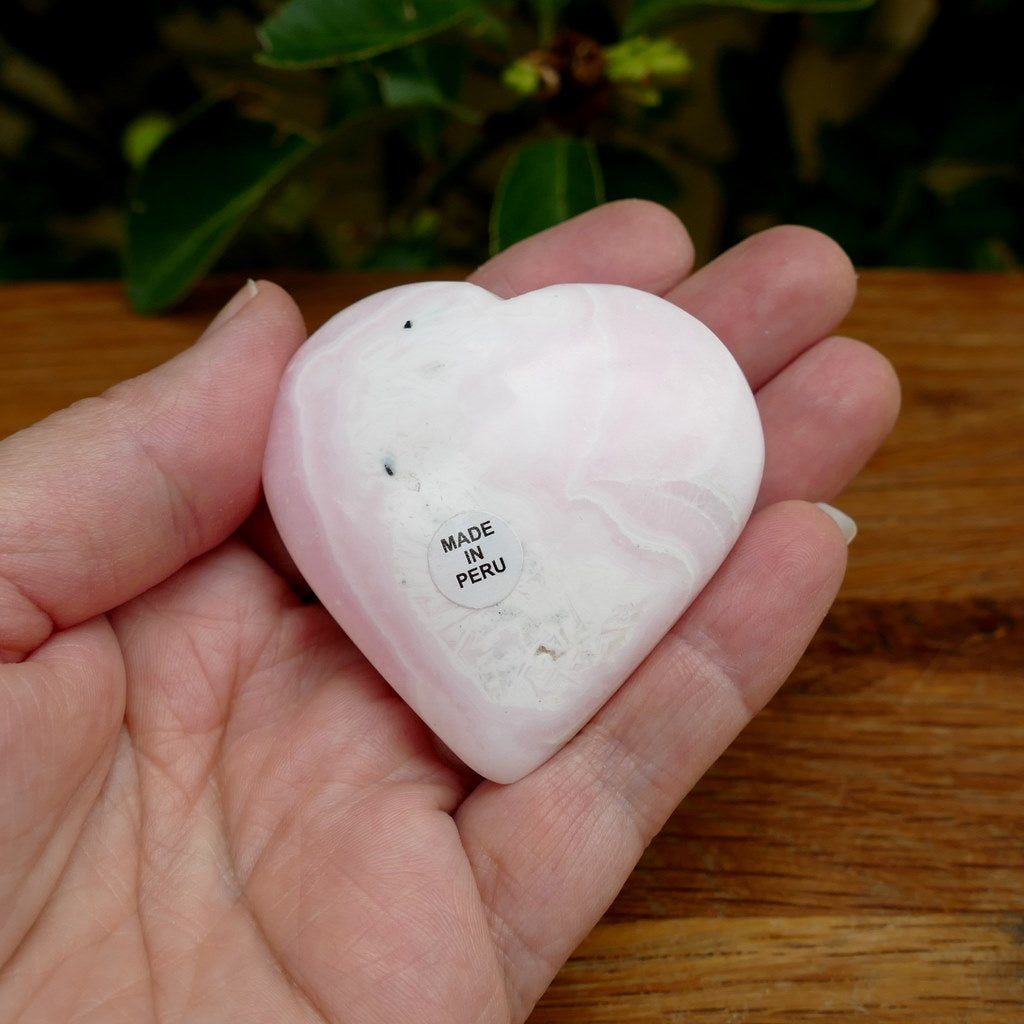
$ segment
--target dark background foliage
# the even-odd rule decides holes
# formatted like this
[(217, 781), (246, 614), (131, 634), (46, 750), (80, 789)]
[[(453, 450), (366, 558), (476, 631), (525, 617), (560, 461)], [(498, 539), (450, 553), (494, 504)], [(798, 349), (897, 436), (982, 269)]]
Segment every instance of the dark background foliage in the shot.
[[(4, 0), (0, 23), (0, 279), (110, 277), (123, 273), (126, 246), (144, 277), (157, 255), (179, 245), (178, 263), (236, 268), (405, 266), (477, 262), (505, 240), (494, 194), (529, 141), (548, 144), (530, 152), (524, 172), (540, 182), (567, 169), (573, 182), (563, 214), (604, 197), (643, 195), (671, 205), (690, 224), (705, 258), (760, 227), (783, 221), (811, 224), (836, 236), (859, 265), (901, 265), (985, 269), (1018, 269), (1024, 257), (1024, 81), (1019, 54), (1024, 18), (1013, 0), (884, 0), (860, 10), (810, 14), (678, 5), (644, 28), (690, 53), (693, 72), (662, 84), (643, 103), (601, 78), (550, 97), (517, 95), (500, 80), (509, 63), (532, 51), (550, 54), (579, 37), (553, 34), (568, 28), (603, 49), (618, 42), (631, 17), (629, 3), (489, 3), (490, 20), (478, 19), (390, 53), (295, 71), (258, 62), (257, 30), (278, 5), (247, 0), (174, 0), (92, 5), (75, 0)], [(529, 212), (514, 196), (537, 194), (529, 176), (506, 181), (505, 231)], [(176, 287), (136, 299), (141, 308), (156, 308), (175, 300), (187, 284), (179, 269)], [(134, 202), (150, 214), (161, 202), (171, 214), (126, 231)], [(230, 223), (210, 220), (233, 188), (240, 193)], [(209, 226), (182, 246), (175, 233), (190, 218)], [(248, 174), (260, 184), (241, 194), (236, 183)], [(592, 193), (586, 183), (591, 155), (596, 176)]]

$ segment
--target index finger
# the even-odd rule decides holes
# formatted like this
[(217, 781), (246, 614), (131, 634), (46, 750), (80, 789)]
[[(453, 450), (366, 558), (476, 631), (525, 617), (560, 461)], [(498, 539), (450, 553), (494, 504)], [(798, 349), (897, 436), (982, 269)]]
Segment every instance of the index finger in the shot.
[(649, 201), (623, 200), (603, 205), (517, 243), (482, 265), (468, 279), (505, 299), (552, 284), (577, 283), (612, 283), (625, 285), (662, 295), (681, 282), (693, 267), (694, 247), (684, 226), (669, 210)]

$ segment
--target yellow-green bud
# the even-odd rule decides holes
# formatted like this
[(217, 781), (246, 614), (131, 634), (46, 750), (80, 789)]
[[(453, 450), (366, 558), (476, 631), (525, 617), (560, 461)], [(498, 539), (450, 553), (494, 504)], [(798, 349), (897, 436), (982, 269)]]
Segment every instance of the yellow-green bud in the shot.
[(533, 96), (539, 91), (541, 84), (541, 73), (535, 62), (525, 58), (521, 58), (510, 65), (504, 70), (502, 77), (504, 85), (512, 91), (522, 96)]
[(663, 81), (681, 79), (692, 70), (692, 60), (683, 48), (668, 38), (649, 39), (641, 35), (623, 41), (605, 49), (606, 75), (612, 82), (623, 83), (644, 84), (656, 79)]

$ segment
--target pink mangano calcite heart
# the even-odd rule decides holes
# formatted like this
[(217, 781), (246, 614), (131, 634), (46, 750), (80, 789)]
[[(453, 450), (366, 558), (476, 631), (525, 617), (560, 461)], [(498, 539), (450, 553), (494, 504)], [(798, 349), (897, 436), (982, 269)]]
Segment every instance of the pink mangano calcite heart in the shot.
[(286, 369), (272, 423), (263, 473), (267, 500), (284, 543), (318, 598), (393, 688), (452, 751), (475, 771), (497, 782), (513, 782), (544, 762), (579, 730), (643, 660), (705, 585), (734, 544), (752, 509), (763, 467), (763, 438), (756, 405), (740, 368), (710, 330), (671, 302), (619, 285), (557, 285), (504, 300), (468, 282), (406, 285), (373, 295), (336, 315), (313, 335)]

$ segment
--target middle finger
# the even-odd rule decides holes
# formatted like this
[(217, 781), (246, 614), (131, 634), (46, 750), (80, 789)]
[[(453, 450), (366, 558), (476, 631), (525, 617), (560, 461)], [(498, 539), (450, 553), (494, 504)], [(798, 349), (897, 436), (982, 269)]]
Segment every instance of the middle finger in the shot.
[(856, 273), (842, 249), (825, 235), (807, 228), (785, 226), (764, 231), (736, 245), (668, 291), (665, 296), (703, 322), (729, 347), (755, 391), (814, 343), (832, 333), (851, 308), (856, 292)]

